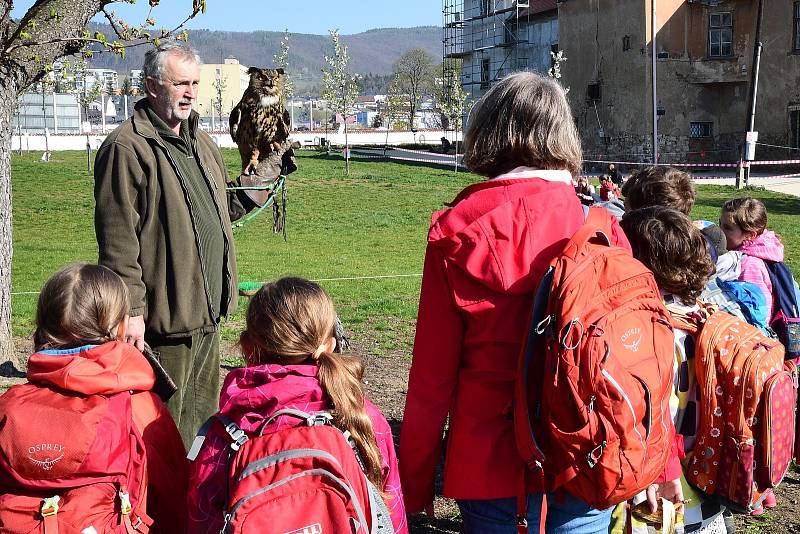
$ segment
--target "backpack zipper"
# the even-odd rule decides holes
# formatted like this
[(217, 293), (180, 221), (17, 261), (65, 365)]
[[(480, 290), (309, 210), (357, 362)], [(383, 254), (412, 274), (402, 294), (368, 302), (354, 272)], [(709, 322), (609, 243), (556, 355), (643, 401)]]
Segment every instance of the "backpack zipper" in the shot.
[(628, 395), (612, 375), (604, 368), (601, 372), (602, 374), (608, 381), (619, 393), (623, 398), (631, 413), (633, 424), (633, 430), (638, 436), (644, 450), (646, 450), (646, 445), (643, 437), (636, 427), (636, 420), (637, 422), (636, 414)]

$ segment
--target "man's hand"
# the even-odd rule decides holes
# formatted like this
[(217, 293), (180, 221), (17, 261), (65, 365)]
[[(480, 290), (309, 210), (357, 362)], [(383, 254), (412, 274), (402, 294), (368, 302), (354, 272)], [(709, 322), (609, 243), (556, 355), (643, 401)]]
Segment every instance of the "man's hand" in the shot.
[(145, 325), (143, 315), (135, 316), (129, 317), (124, 341), (129, 344), (135, 346), (138, 350), (143, 351), (144, 349), (144, 343)]

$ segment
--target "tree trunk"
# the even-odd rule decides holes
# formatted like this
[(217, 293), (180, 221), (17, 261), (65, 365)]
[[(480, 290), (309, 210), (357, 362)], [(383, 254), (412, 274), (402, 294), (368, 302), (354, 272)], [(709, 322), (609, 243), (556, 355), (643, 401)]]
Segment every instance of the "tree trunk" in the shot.
[(347, 119), (348, 118), (344, 117), (344, 123), (345, 145), (345, 151), (346, 175), (349, 176), (349, 149), (348, 136)]
[(8, 71), (8, 67), (3, 65), (0, 69), (0, 364), (10, 361), (18, 371), (24, 368), (16, 361), (11, 326), (11, 270), (13, 249), (12, 244), (12, 209), (11, 166), (11, 120), (13, 112), (13, 105), (17, 100), (18, 92), (12, 77)]

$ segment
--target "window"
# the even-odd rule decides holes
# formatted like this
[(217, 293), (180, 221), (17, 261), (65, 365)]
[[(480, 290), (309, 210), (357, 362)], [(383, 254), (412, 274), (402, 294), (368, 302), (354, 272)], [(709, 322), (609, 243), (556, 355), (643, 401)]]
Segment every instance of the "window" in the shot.
[(794, 2), (793, 23), (793, 51), (800, 52), (800, 2)]
[(481, 11), (481, 15), (485, 16), (489, 14), (490, 13), (491, 5), (492, 0), (481, 0), (480, 5)]
[(733, 24), (731, 12), (720, 12), (709, 14), (709, 57), (728, 57), (732, 56), (732, 38)]
[(789, 134), (790, 146), (800, 150), (800, 107), (792, 107), (789, 111), (790, 134)]
[(631, 37), (630, 35), (626, 35), (622, 37), (622, 45), (623, 51), (627, 51), (631, 49)]
[(481, 65), (480, 82), (481, 80), (480, 87), (483, 91), (484, 90), (489, 88), (490, 74), (490, 58), (485, 58), (481, 60)]
[(690, 133), (689, 137), (697, 139), (700, 138), (708, 138), (712, 137), (712, 122), (690, 122)]

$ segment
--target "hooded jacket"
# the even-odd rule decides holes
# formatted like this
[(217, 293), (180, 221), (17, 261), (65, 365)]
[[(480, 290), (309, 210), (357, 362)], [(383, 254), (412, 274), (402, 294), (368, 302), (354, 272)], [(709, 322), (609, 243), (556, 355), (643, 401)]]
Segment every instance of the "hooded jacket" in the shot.
[[(330, 401), (325, 395), (317, 377), (318, 367), (314, 365), (262, 365), (235, 369), (226, 376), (221, 392), (219, 413), (230, 419), (248, 434), (255, 433), (270, 414), (282, 409), (296, 409), (310, 413), (331, 409)], [(190, 486), (188, 498), (188, 530), (189, 534), (218, 533), (223, 525), (223, 512), (227, 504), (226, 493), (229, 439), (225, 438), (212, 427), (197, 458), (191, 463)], [(408, 534), (404, 503), (391, 429), (385, 418), (374, 404), (365, 398), (366, 411), (372, 423), (383, 464), (383, 492), (388, 495), (387, 503), (396, 534)], [(268, 433), (295, 426), (298, 420), (282, 416), (263, 430)]]
[(224, 303), (212, 302), (202, 265), (200, 245), (186, 182), (190, 177), (182, 175), (175, 160), (148, 117), (149, 101), (144, 99), (136, 103), (133, 116), (110, 133), (98, 151), (95, 163), (95, 228), (99, 251), (99, 263), (114, 270), (129, 287), (131, 302), (130, 316), (144, 315), (147, 335), (163, 337), (186, 337), (198, 333), (215, 331), (219, 317), (228, 315), (234, 311), (238, 296), (234, 247), (231, 222), (242, 216), (254, 204), (241, 201), (238, 194), (226, 192), (227, 172), (220, 152), (212, 139), (198, 128), (198, 114), (192, 111), (187, 123), (195, 154), (212, 197), (224, 236), (224, 268), (222, 285)]
[[(408, 511), (417, 512), (433, 501), (435, 472), (441, 453), (446, 419), (450, 419), (444, 470), (444, 495), (456, 499), (493, 499), (517, 496), (525, 466), (516, 448), (512, 412), (512, 401), (517, 363), (535, 289), (550, 261), (558, 255), (585, 218), (566, 171), (541, 171), (519, 168), (503, 176), (469, 186), (459, 194), (448, 209), (433, 213), (426, 252), (412, 364), (401, 436), (400, 457), (401, 475)], [(612, 241), (629, 249), (628, 242), (615, 220)], [(541, 491), (543, 480), (531, 480), (528, 491)]]
[(763, 291), (766, 301), (766, 317), (771, 320), (773, 313), (773, 289), (768, 270), (764, 261), (784, 261), (784, 247), (778, 236), (770, 230), (766, 230), (752, 240), (742, 243), (737, 250), (743, 254), (742, 263), (742, 268), (739, 280), (755, 284)]
[(147, 513), (154, 519), (153, 534), (182, 532), (185, 524), (185, 499), (188, 476), (188, 465), (182, 440), (173, 420), (160, 398), (150, 391), (155, 381), (153, 370), (143, 355), (131, 345), (118, 341), (98, 345), (90, 345), (68, 350), (50, 350), (38, 352), (29, 357), (27, 376), (29, 383), (51, 386), (82, 395), (108, 395), (126, 391), (132, 391), (131, 401), (133, 420), (144, 441), (147, 461)]

